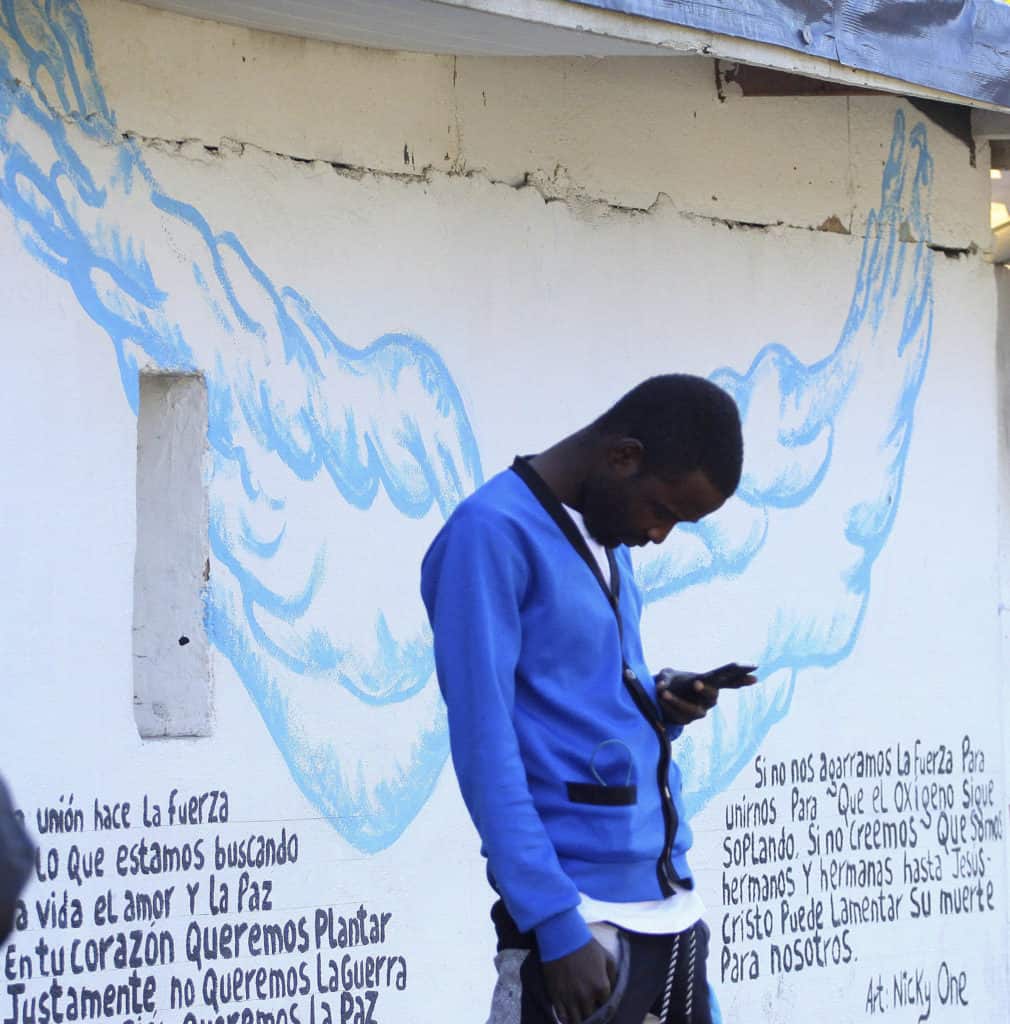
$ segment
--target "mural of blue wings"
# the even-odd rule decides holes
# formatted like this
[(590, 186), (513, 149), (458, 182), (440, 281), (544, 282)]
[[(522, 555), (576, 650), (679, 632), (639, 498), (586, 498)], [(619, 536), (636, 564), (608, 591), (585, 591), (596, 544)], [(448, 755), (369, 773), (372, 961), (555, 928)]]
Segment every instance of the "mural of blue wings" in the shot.
[(746, 446), (744, 476), (738, 492), (719, 513), (694, 526), (678, 527), (679, 536), (638, 572), (647, 602), (658, 602), (673, 624), (687, 617), (698, 588), (746, 578), (749, 591), (763, 596), (734, 619), (734, 656), (761, 665), (762, 684), (722, 702), (705, 732), (686, 732), (677, 753), (685, 772), (687, 808), (694, 812), (730, 782), (755, 753), (771, 725), (788, 712), (797, 673), (805, 668), (834, 666), (851, 653), (868, 607), (873, 566), (890, 533), (899, 504), (917, 401), (927, 365), (932, 331), (933, 289), (929, 201), (933, 170), (923, 123), (908, 131), (899, 109), (883, 174), (880, 206), (870, 213), (849, 311), (833, 351), (807, 365), (780, 343), (764, 346), (744, 373), (721, 367), (710, 376), (734, 396), (741, 410)]
[[(449, 754), (445, 717), (433, 676), (431, 643), (418, 598), (414, 622), (406, 624), (378, 605), (368, 611), (368, 627), (351, 633), (335, 630), (327, 588), (341, 572), (341, 539), (325, 510), (347, 506), (371, 517), (380, 505), (399, 517), (445, 516), (483, 480), (478, 444), (452, 373), (433, 346), (417, 337), (391, 333), (360, 349), (345, 345), (303, 294), (273, 282), (234, 232), (213, 227), (193, 204), (163, 192), (134, 140), (122, 137), (97, 78), (86, 22), (75, 0), (0, 0), (0, 197), (28, 253), (64, 282), (113, 346), (126, 399), (137, 410), (139, 366), (205, 374), (210, 410), (210, 538), (214, 561), (207, 601), (208, 635), (238, 673), (302, 791), (348, 842), (364, 852), (381, 851), (397, 839), (427, 801)], [(640, 568), (645, 599), (664, 613), (695, 587), (753, 577), (775, 558), (797, 515), (809, 516), (830, 554), (818, 584), (777, 593), (751, 646), (768, 679), (682, 746), (688, 799), (695, 808), (728, 784), (788, 708), (797, 673), (809, 665), (831, 665), (851, 652), (867, 606), (872, 567), (893, 523), (931, 331), (932, 286), (928, 204), (931, 166), (923, 125), (908, 130), (899, 110), (878, 209), (871, 215), (849, 315), (834, 351), (808, 366), (779, 344), (764, 347), (745, 372), (720, 368), (712, 376), (740, 402), (747, 439), (747, 472), (739, 494), (721, 514), (667, 543), (662, 554)], [(849, 493), (852, 459), (863, 467), (860, 494)]]

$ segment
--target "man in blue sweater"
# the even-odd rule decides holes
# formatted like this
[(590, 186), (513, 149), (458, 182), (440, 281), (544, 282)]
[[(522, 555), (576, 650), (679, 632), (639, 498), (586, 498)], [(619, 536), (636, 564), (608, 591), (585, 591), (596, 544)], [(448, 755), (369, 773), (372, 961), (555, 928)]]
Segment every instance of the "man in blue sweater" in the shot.
[(520, 458), (459, 505), (427, 551), (422, 568), (422, 594), (432, 627), (438, 680), (447, 705), (453, 761), (466, 805), (480, 834), (490, 882), (501, 898), (491, 910), (498, 937), (498, 973), (489, 1024), (581, 1024), (586, 1020), (638, 1024), (651, 1011), (664, 1023), (711, 1024), (705, 969), (708, 935), (686, 857), (692, 838), (682, 810), (679, 771), (670, 744), (715, 703), (718, 691), (693, 680), (684, 691), (658, 685), (646, 666), (640, 640), (641, 599), (635, 585), (629, 547), (662, 542), (678, 523), (694, 523), (721, 507), (739, 484), (742, 460), (741, 422), (733, 398), (703, 378), (667, 374), (641, 383), (596, 421), (534, 457)]

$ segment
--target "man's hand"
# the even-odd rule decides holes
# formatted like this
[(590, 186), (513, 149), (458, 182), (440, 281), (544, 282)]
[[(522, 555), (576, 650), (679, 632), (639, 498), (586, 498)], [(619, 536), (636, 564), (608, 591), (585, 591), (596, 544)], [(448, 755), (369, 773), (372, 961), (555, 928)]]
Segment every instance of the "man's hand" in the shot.
[[(664, 669), (656, 677), (657, 692), (661, 710), (666, 721), (675, 725), (687, 725), (705, 717), (708, 711), (716, 705), (719, 695), (718, 688), (707, 685), (689, 673), (678, 672), (672, 669)], [(749, 675), (738, 684), (734, 683), (734, 688), (752, 685), (757, 682), (757, 676)]]
[(559, 1021), (563, 1024), (579, 1024), (606, 1002), (616, 981), (617, 971), (613, 960), (595, 939), (591, 939), (587, 944), (564, 957), (543, 963), (542, 967), (547, 992)]

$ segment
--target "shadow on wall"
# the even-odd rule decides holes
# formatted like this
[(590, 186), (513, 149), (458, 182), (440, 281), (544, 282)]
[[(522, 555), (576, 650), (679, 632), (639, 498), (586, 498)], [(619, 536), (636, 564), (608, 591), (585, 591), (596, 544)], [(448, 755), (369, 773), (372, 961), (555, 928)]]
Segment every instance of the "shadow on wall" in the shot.
[[(478, 445), (451, 372), (433, 346), (413, 336), (387, 334), (361, 350), (345, 346), (302, 294), (270, 280), (233, 232), (215, 230), (193, 205), (163, 193), (135, 141), (121, 136), (96, 75), (85, 18), (74, 0), (4, 0), (0, 7), (0, 200), (10, 212), (27, 252), (69, 285), (81, 306), (112, 341), (127, 402), (138, 409), (138, 366), (205, 375), (214, 473), (210, 482), (210, 540), (215, 562), (206, 608), (208, 634), (238, 672), (300, 788), (343, 838), (364, 852), (380, 851), (395, 841), (425, 804), (448, 757), (447, 723), (434, 679), (431, 643), (418, 597), (414, 630), (395, 636), (380, 607), (374, 610), (374, 634), (351, 644), (336, 634), (319, 588), (345, 556), (331, 516), (309, 522), (290, 513), (296, 495), (311, 494), (317, 508), (370, 508), (381, 490), (403, 517), (422, 517), (436, 506), (444, 518), (483, 478)], [(688, 807), (694, 811), (729, 783), (788, 709), (797, 675), (806, 666), (835, 664), (852, 650), (867, 606), (872, 567), (893, 523), (931, 336), (932, 289), (929, 212), (932, 165), (922, 123), (909, 130), (899, 109), (877, 210), (870, 214), (850, 310), (835, 348), (808, 366), (779, 344), (763, 348), (745, 373), (719, 368), (711, 377), (737, 397), (744, 420), (749, 459), (740, 492), (719, 515), (669, 541), (663, 553), (642, 565), (638, 577), (647, 601), (660, 606), (693, 588), (725, 578), (770, 596), (758, 643), (742, 654), (762, 664), (766, 679), (680, 747)], [(819, 542), (802, 551), (787, 539), (799, 529)], [(389, 740), (375, 751), (371, 737), (380, 733)], [(804, 580), (784, 594), (782, 580)]]

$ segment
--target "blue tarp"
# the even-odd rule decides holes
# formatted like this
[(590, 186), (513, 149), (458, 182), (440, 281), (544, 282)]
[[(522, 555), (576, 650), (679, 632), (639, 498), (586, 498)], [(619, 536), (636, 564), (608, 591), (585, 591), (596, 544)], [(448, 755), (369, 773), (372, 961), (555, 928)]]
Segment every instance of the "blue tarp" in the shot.
[(735, 0), (704, 0), (577, 0), (583, 4), (776, 45), (836, 61), (844, 65), (1010, 108), (1010, 6), (1000, 0)]

